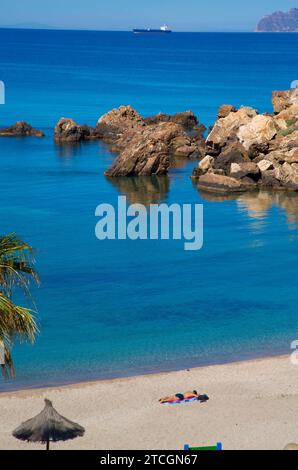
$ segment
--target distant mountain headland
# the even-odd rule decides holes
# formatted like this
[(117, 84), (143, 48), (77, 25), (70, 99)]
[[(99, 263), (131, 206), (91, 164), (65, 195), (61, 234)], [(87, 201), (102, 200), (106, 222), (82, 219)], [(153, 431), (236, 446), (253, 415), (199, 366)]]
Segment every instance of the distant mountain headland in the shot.
[(270, 15), (263, 17), (259, 22), (256, 28), (256, 32), (298, 32), (298, 8), (292, 8), (287, 12), (277, 11)]
[(0, 28), (5, 29), (54, 29), (54, 27), (49, 25), (38, 23), (16, 23), (18, 24), (0, 25)]

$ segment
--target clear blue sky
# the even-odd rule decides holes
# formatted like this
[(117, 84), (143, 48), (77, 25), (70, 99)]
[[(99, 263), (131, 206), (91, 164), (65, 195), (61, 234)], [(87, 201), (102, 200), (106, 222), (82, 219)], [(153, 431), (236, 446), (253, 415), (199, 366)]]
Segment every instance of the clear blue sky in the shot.
[(169, 24), (176, 31), (222, 31), (253, 30), (257, 22), (263, 15), (268, 14), (276, 10), (287, 10), (292, 7), (298, 6), (294, 0), (250, 0), (246, 2), (239, 0), (214, 0), (210, 1), (202, 0), (0, 0), (1, 6), (0, 26), (37, 23), (60, 28), (116, 30), (127, 30), (133, 27), (159, 26), (165, 22)]

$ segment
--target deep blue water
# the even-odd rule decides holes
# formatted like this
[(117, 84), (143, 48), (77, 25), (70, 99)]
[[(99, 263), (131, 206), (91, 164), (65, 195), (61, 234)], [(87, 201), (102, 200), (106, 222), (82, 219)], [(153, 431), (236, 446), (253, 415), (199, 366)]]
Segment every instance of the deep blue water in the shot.
[[(61, 116), (72, 117), (81, 123), (94, 124), (103, 113), (122, 104), (131, 104), (143, 115), (192, 109), (204, 124), (210, 125), (215, 119), (217, 107), (223, 103), (256, 106), (260, 111), (271, 110), (271, 89), (288, 89), (291, 81), (298, 78), (298, 35), (254, 34), (177, 34), (162, 36), (136, 36), (126, 33), (0, 30), (0, 79), (6, 83), (6, 105), (0, 107), (0, 125), (5, 126), (22, 119), (45, 131), (45, 139), (1, 138), (0, 143), (0, 163), (1, 233), (16, 232), (35, 247), (37, 265), (42, 281), (41, 287), (33, 291), (39, 313), (40, 335), (35, 346), (16, 345), (14, 355), (18, 376), (13, 383), (0, 382), (0, 389), (45, 385), (171, 369), (258, 356), (290, 352), (290, 342), (298, 337), (297, 293), (297, 238), (298, 198), (293, 194), (253, 194), (221, 199), (198, 193), (189, 178), (194, 162), (183, 162), (172, 170), (168, 178), (108, 181), (102, 174), (114, 157), (103, 144), (95, 142), (73, 147), (56, 147), (52, 137), (53, 127)], [(153, 184), (155, 188), (155, 201), (204, 203), (204, 248), (197, 252), (185, 252), (181, 241), (98, 241), (94, 236), (96, 206), (102, 202), (115, 203), (119, 194), (125, 194), (133, 201), (150, 201)]]

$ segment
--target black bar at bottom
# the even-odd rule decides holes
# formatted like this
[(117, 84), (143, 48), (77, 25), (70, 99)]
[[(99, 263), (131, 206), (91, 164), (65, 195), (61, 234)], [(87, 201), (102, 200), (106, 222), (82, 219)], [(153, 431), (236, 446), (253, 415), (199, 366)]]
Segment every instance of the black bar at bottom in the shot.
[(31, 466), (35, 463), (39, 464), (44, 462), (48, 464), (53, 463), (72, 463), (85, 466), (82, 468), (87, 468), (88, 464), (92, 464), (93, 468), (104, 467), (114, 467), (117, 465), (123, 468), (133, 469), (151, 465), (171, 466), (175, 465), (192, 468), (196, 468), (210, 462), (219, 463), (235, 463), (240, 465), (258, 462), (258, 464), (263, 461), (267, 466), (271, 462), (277, 465), (296, 464), (298, 455), (294, 452), (280, 451), (224, 451), (220, 452), (208, 451), (109, 451), (21, 451), (0, 451), (1, 468), (5, 469), (4, 464), (20, 463), (22, 466), (27, 463)]

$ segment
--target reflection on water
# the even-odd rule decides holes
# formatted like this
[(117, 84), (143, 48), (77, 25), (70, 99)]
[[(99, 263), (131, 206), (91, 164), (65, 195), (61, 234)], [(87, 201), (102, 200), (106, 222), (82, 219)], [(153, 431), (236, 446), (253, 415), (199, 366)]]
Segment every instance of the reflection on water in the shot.
[(276, 206), (284, 210), (286, 214), (288, 222), (292, 227), (297, 228), (298, 226), (298, 194), (294, 192), (288, 192), (282, 191), (278, 192), (260, 191), (256, 191), (244, 193), (220, 195), (210, 193), (206, 191), (199, 190), (201, 197), (206, 200), (214, 202), (220, 202), (232, 200), (235, 200), (240, 209), (246, 211), (251, 218), (262, 220), (265, 218), (272, 207)]
[(171, 160), (171, 169), (181, 169), (188, 165), (189, 165), (190, 161), (197, 162), (197, 160), (190, 160), (189, 158), (181, 157), (173, 157)]
[(55, 145), (56, 155), (60, 158), (64, 158), (69, 159), (80, 154), (81, 152), (81, 143), (79, 142), (67, 143), (55, 143)]
[(169, 178), (166, 176), (153, 176), (149, 177), (145, 176), (139, 177), (119, 177), (111, 178), (107, 177), (107, 179), (121, 194), (125, 195), (130, 203), (139, 203), (146, 206), (150, 204), (159, 203), (166, 199), (166, 197), (169, 191)]

